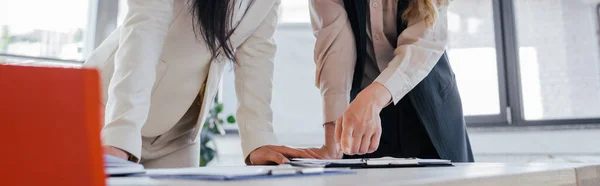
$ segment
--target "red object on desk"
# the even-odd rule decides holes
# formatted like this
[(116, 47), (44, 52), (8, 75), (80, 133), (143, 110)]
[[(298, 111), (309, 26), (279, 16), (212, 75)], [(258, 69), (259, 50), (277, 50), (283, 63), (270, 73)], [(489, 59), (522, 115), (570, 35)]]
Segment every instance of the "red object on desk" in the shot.
[(104, 173), (100, 135), (101, 126), (100, 111), (101, 105), (99, 76), (97, 70), (0, 65), (0, 132), (0, 185), (12, 186), (17, 185), (49, 185), (72, 186), (104, 186), (106, 177)]

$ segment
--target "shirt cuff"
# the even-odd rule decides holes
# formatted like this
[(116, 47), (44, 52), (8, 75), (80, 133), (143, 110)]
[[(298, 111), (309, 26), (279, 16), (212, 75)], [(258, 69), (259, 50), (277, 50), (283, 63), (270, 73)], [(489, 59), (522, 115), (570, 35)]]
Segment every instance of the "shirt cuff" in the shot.
[(327, 94), (327, 93), (322, 95), (323, 113), (324, 123), (336, 121), (342, 114), (345, 111), (349, 105), (350, 95), (350, 93), (345, 93)]
[(406, 74), (402, 73), (390, 68), (385, 68), (381, 73), (374, 81), (381, 84), (389, 91), (392, 96), (392, 100), (395, 106), (406, 94), (411, 91), (414, 86), (410, 82), (410, 80)]
[(125, 151), (131, 155), (139, 162), (141, 155), (141, 151), (142, 141), (141, 132), (134, 127), (130, 127), (120, 126), (118, 127), (105, 127), (102, 131), (102, 138), (104, 146), (110, 146), (115, 147), (121, 149)]
[(267, 132), (261, 131), (251, 131), (245, 130), (240, 127), (240, 133), (242, 144), (242, 149), (244, 157), (244, 160), (247, 160), (250, 153), (257, 149), (258, 148), (267, 145), (278, 145), (277, 140), (275, 134), (271, 131)]

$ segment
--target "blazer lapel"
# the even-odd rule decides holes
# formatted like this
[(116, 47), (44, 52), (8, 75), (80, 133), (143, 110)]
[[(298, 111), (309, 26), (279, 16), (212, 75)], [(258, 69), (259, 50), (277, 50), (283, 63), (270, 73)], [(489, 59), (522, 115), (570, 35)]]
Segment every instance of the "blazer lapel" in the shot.
[[(198, 120), (196, 126), (193, 131), (193, 136), (197, 136), (201, 130), (203, 126), (205, 118), (206, 118), (211, 106), (213, 106), (214, 98), (216, 96), (218, 85), (220, 84), (221, 78), (225, 63), (225, 61), (220, 61), (216, 62), (211, 62), (209, 69), (208, 75), (206, 79), (206, 83), (204, 88), (204, 92), (202, 96), (202, 102)], [(198, 140), (198, 138), (195, 138), (194, 141)]]

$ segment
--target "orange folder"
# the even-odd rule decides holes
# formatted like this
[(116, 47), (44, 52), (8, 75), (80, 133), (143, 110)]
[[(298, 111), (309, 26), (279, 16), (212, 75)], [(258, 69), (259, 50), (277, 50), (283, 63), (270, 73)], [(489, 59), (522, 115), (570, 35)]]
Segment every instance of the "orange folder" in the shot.
[(99, 76), (97, 70), (0, 65), (0, 145), (0, 186), (26, 185), (95, 186), (105, 185), (106, 177), (104, 173), (100, 136), (101, 124), (101, 105)]

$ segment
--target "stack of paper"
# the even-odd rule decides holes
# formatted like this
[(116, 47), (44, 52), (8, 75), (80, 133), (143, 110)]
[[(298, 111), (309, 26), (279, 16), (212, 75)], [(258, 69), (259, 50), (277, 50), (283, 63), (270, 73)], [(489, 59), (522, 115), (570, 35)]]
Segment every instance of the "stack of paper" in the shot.
[(177, 179), (200, 180), (219, 180), (223, 181), (228, 180), (235, 180), (258, 179), (296, 176), (319, 175), (342, 174), (354, 173), (348, 169), (313, 168), (307, 168), (293, 167), (289, 165), (273, 166), (242, 166), (220, 167), (207, 167), (185, 168), (161, 169), (145, 169), (142, 165), (131, 162), (109, 155), (104, 155), (106, 174), (110, 176), (121, 176), (148, 177), (160, 179)]
[(128, 175), (141, 174), (145, 173), (145, 171), (143, 165), (135, 163), (125, 160), (112, 156), (108, 155), (104, 155), (104, 161), (105, 171), (107, 175), (112, 176), (124, 176)]
[(168, 169), (148, 169), (146, 175), (152, 178), (179, 179), (202, 180), (219, 180), (223, 181), (228, 180), (265, 179), (266, 178), (289, 177), (297, 176), (318, 175), (341, 174), (348, 174), (353, 172), (346, 169), (307, 168), (294, 167), (287, 165), (280, 166), (257, 166), (235, 167), (208, 167), (190, 168)]

